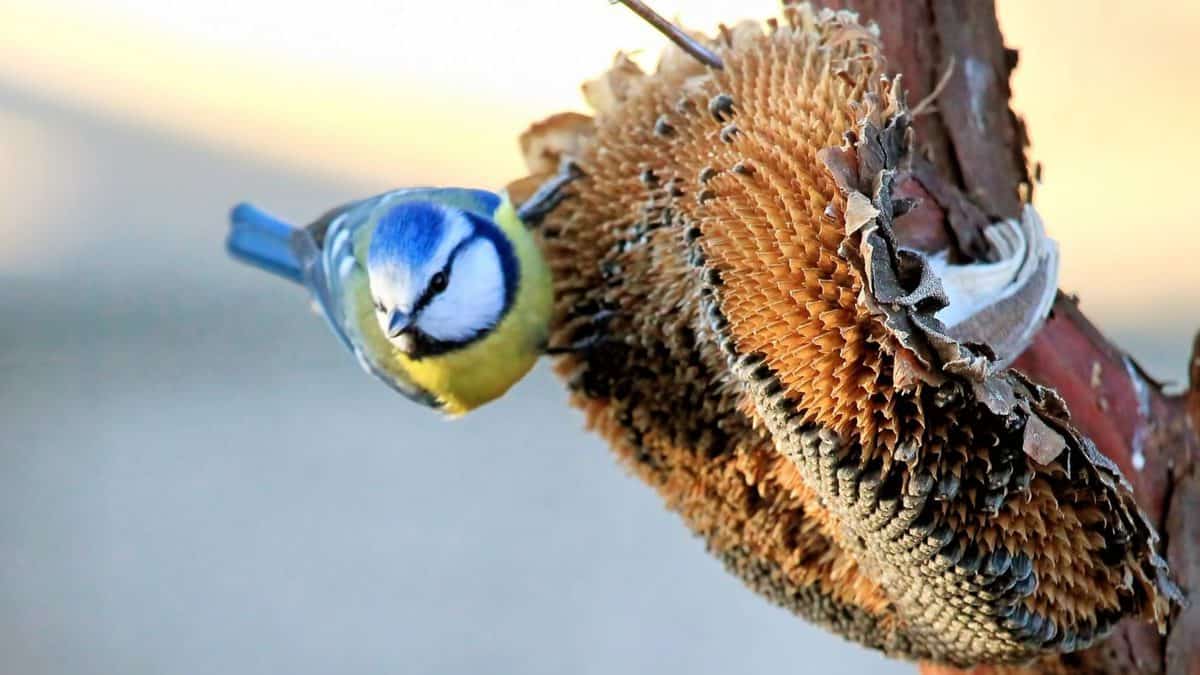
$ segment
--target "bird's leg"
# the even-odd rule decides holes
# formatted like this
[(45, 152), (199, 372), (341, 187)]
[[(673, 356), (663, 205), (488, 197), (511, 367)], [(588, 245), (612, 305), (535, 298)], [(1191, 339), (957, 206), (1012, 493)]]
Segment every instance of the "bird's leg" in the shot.
[(575, 334), (584, 333), (569, 344), (564, 346), (556, 346), (546, 345), (543, 352), (551, 356), (585, 353), (594, 349), (603, 344), (615, 341), (613, 337), (604, 330), (605, 325), (616, 315), (612, 310), (603, 309), (590, 316), (588, 320)]
[(545, 183), (528, 199), (521, 205), (518, 211), (518, 216), (527, 226), (532, 227), (539, 225), (546, 215), (558, 205), (566, 196), (563, 190), (569, 183), (583, 175), (577, 164), (569, 158), (563, 158), (558, 173), (551, 179)]
[(582, 339), (565, 346), (551, 346), (547, 345), (544, 349), (545, 354), (551, 356), (559, 356), (563, 355), (584, 353), (593, 349), (601, 344), (610, 340), (607, 336), (596, 334)]

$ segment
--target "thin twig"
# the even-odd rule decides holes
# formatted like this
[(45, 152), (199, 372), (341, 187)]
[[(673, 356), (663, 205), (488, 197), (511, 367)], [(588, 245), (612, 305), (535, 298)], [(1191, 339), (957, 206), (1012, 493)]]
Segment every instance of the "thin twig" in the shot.
[(654, 11), (640, 0), (617, 0), (650, 24), (686, 52), (709, 67), (717, 69), (723, 69), (723, 60), (712, 51), (701, 44), (678, 27)]
[(947, 85), (953, 74), (956, 64), (955, 56), (951, 55), (946, 69), (939, 81), (930, 93), (919, 102), (911, 111), (911, 115), (914, 119), (921, 115), (931, 111), (933, 102), (939, 97)]

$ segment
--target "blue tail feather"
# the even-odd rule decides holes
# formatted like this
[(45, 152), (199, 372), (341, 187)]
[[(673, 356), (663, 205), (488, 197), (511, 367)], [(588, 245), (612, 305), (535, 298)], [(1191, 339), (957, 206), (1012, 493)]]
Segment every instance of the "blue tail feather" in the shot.
[(231, 212), (231, 228), (226, 244), (231, 255), (240, 260), (277, 275), (299, 283), (303, 283), (303, 273), (301, 263), (293, 247), (293, 238), (296, 228), (247, 203), (240, 203)]

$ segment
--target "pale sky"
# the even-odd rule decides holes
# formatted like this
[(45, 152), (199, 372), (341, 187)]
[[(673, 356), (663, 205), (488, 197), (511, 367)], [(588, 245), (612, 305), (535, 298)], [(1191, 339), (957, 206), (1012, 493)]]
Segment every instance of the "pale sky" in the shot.
[[(348, 0), (314, 3), (273, 0), (4, 0), (0, 13), (0, 82), (77, 106), (311, 172), (361, 181), (373, 189), (412, 183), (454, 183), (497, 187), (523, 172), (515, 137), (531, 122), (562, 109), (585, 109), (577, 86), (604, 68), (618, 48), (656, 54), (663, 40), (625, 10), (602, 0), (525, 0), (505, 2), (434, 2), (406, 0)], [(1147, 293), (1192, 307), (1200, 297), (1200, 265), (1185, 259), (1200, 253), (1200, 219), (1190, 204), (1200, 146), (1193, 124), (1200, 101), (1200, 56), (1193, 44), (1200, 31), (1200, 3), (1146, 2), (1135, 8), (1119, 2), (1095, 2), (1080, 16), (1077, 3), (1003, 0), (999, 4), (1007, 41), (1023, 51), (1015, 82), (1017, 107), (1028, 119), (1036, 156), (1047, 166), (1037, 205), (1063, 248), (1063, 287), (1086, 291), (1089, 302), (1126, 307)], [(775, 14), (775, 0), (656, 0), (656, 9), (698, 27)], [(0, 153), (28, 157), (55, 139), (40, 138), (28, 120), (12, 120), (0, 110)], [(61, 177), (47, 182), (47, 190), (64, 188)], [(0, 173), (30, 169), (9, 164)]]

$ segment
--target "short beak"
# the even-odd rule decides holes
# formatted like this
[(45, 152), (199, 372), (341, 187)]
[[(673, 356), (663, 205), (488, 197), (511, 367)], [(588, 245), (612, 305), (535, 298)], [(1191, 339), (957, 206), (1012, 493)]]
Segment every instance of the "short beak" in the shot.
[(406, 353), (411, 353), (416, 347), (413, 333), (414, 326), (412, 318), (394, 309), (387, 316), (387, 335), (400, 350)]
[(413, 321), (408, 315), (394, 309), (389, 312), (387, 319), (388, 330), (387, 331), (389, 338), (396, 338), (412, 329)]

